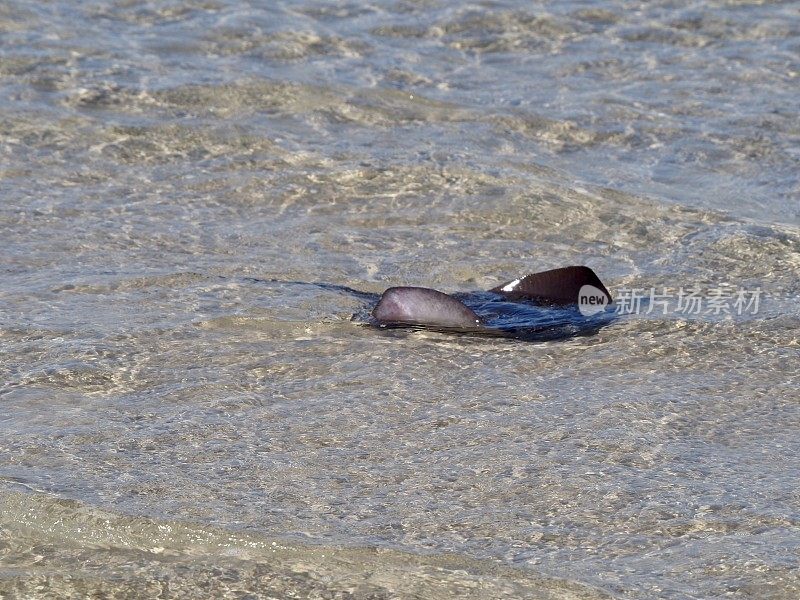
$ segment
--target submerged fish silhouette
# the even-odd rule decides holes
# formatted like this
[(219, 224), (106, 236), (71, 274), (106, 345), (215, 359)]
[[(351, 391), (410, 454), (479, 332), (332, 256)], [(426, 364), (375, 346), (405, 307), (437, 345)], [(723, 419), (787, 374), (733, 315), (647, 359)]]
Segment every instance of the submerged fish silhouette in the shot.
[(595, 273), (587, 266), (571, 266), (533, 274), (505, 283), (486, 292), (447, 294), (434, 289), (419, 287), (391, 287), (383, 293), (371, 313), (375, 325), (382, 327), (406, 327), (537, 340), (592, 334), (610, 321), (611, 317), (600, 309), (586, 316), (578, 310), (579, 297), (589, 291), (599, 296), (600, 303), (603, 308), (612, 302), (612, 297)]
[[(246, 281), (287, 285), (311, 286), (356, 297), (364, 302), (364, 307), (353, 315), (352, 321), (385, 329), (423, 329), (457, 334), (511, 338), (529, 341), (551, 340), (593, 334), (615, 319), (614, 311), (603, 310), (613, 301), (610, 293), (592, 270), (584, 266), (570, 266), (533, 274), (507, 282), (488, 291), (448, 294), (430, 288), (418, 287), (391, 287), (381, 294), (362, 291), (342, 285), (317, 282), (286, 281), (275, 279), (266, 280), (247, 277)], [(587, 289), (602, 300), (602, 309), (588, 312), (579, 310), (578, 301)]]

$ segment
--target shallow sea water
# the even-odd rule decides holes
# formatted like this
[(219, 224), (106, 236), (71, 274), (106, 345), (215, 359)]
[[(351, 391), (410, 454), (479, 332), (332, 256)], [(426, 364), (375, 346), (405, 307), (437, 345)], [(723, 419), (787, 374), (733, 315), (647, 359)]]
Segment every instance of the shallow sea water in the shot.
[[(800, 118), (800, 9), (793, 2), (367, 2), (32, 2), (9, 0), (0, 5), (0, 594), (9, 598), (101, 597), (574, 598), (796, 598), (800, 596)], [(374, 329), (350, 320), (365, 304), (356, 296), (300, 282), (323, 282), (377, 293), (392, 285), (422, 285), (452, 292), (487, 289), (522, 274), (570, 264), (589, 264), (618, 298), (624, 288), (732, 287), (763, 292), (758, 314), (630, 314), (591, 336), (537, 343)]]

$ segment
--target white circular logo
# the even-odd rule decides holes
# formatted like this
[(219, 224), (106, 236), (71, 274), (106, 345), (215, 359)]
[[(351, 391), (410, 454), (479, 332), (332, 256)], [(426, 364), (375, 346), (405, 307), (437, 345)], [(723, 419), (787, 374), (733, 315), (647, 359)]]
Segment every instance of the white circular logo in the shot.
[(603, 311), (609, 303), (608, 296), (602, 291), (594, 286), (586, 284), (579, 289), (578, 305), (580, 313), (585, 316), (591, 316)]

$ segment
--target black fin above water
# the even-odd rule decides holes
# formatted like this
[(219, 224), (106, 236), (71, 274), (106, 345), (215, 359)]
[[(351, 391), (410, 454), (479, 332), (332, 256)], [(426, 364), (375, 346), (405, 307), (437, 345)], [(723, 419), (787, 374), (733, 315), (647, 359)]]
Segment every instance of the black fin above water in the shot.
[(592, 286), (607, 296), (608, 303), (612, 303), (612, 296), (593, 270), (585, 266), (570, 266), (532, 274), (506, 283), (491, 289), (490, 291), (503, 296), (509, 301), (522, 300), (558, 304), (578, 304), (580, 289), (586, 285)]

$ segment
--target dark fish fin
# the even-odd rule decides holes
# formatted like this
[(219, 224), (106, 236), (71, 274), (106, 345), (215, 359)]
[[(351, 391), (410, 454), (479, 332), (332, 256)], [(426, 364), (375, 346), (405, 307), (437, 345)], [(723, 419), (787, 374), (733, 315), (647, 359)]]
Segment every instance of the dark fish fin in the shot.
[(569, 266), (537, 273), (530, 274), (522, 278), (505, 283), (490, 290), (511, 300), (523, 299), (561, 304), (568, 304), (577, 303), (580, 290), (585, 285), (593, 286), (606, 295), (610, 304), (612, 300), (611, 294), (591, 268), (584, 266)]

